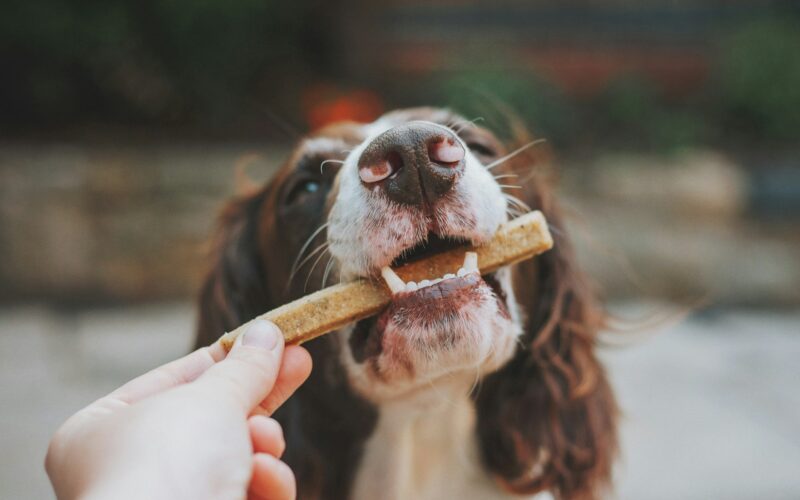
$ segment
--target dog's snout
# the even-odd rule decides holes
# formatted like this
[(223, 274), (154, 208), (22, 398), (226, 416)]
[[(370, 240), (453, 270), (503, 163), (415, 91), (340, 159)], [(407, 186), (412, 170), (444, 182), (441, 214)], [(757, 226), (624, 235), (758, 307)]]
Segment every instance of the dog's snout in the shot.
[(398, 203), (409, 205), (420, 205), (433, 202), (451, 189), (464, 169), (465, 151), (455, 134), (443, 127), (423, 122), (411, 122), (390, 129), (377, 137), (365, 148), (358, 162), (359, 175), (362, 182), (368, 185), (378, 185), (390, 199)]

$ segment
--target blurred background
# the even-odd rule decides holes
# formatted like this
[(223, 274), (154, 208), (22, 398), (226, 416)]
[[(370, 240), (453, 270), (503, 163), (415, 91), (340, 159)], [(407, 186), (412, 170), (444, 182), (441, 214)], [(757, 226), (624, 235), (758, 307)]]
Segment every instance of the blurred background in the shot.
[(368, 121), (393, 108), (417, 105), (448, 106), (504, 134), (503, 110), (512, 109), (548, 144), (580, 256), (627, 332), (610, 337), (603, 353), (623, 406), (623, 452), (614, 499), (800, 498), (800, 393), (791, 383), (800, 379), (800, 5), (796, 1), (720, 0), (489, 0), (320, 0), (285, 2), (250, 0), (10, 0), (0, 16), (0, 449), (0, 498), (50, 498), (42, 463), (48, 437), (69, 414), (131, 377), (188, 350), (195, 316), (192, 301), (204, 270), (206, 243), (221, 203), (236, 190), (238, 171), (265, 182), (301, 134), (341, 118)]

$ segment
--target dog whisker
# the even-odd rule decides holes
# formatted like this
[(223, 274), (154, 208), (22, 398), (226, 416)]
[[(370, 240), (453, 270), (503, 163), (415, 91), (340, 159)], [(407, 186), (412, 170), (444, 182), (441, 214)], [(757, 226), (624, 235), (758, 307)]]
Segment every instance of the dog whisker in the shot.
[(331, 255), (326, 265), (322, 281), (322, 288), (325, 288), (329, 274), (332, 269), (334, 261), (333, 256), (334, 255)]
[[(481, 386), (484, 379), (480, 376), (480, 365), (476, 365), (476, 377), (471, 390), (470, 389), (470, 394), (477, 392), (475, 391), (480, 391)], [(491, 359), (494, 355), (497, 349), (496, 345), (493, 343), (491, 343), (489, 352), (487, 354), (486, 359)]]
[(303, 287), (304, 293), (307, 291), (308, 284), (311, 277), (314, 271), (314, 270), (321, 260), (321, 258), (327, 253), (327, 249), (326, 247), (326, 251), (320, 253), (314, 262), (308, 273)]
[(519, 177), (518, 174), (502, 174), (500, 175), (492, 177), (496, 180), (502, 179), (504, 178)]
[(509, 193), (503, 192), (503, 197), (509, 204), (514, 206), (517, 208), (525, 209), (528, 207), (523, 202)]
[(475, 364), (475, 376), (468, 393), (473, 394), (477, 390), (478, 390), (480, 386), (482, 381), (481, 374), (481, 368), (480, 364)]
[(456, 129), (454, 129), (454, 133), (458, 134), (466, 128), (472, 126), (474, 126), (477, 121), (482, 121), (485, 119), (482, 117), (477, 117), (473, 119), (465, 122), (461, 122), (460, 126)]
[(329, 222), (326, 222), (316, 229), (306, 241), (301, 248), (292, 266), (291, 270), (290, 275), (292, 275), (296, 272), (299, 267), (298, 264), (302, 258), (304, 253), (308, 248), (316, 236), (322, 231), (329, 226)]
[(322, 175), (323, 171), (323, 167), (328, 163), (344, 164), (345, 162), (342, 160), (330, 159), (329, 159), (322, 161), (320, 164), (320, 172)]
[(293, 269), (288, 280), (287, 287), (290, 285), (294, 277), (299, 270), (312, 258), (321, 251), (327, 250), (329, 243), (325, 242), (317, 247), (312, 251), (298, 264), (296, 269)]
[(523, 209), (526, 211), (531, 211), (531, 207), (523, 201), (517, 197), (508, 193), (502, 193), (506, 200), (514, 204), (519, 208)]
[(532, 147), (542, 143), (546, 142), (546, 139), (537, 139), (526, 144), (520, 147), (508, 154), (496, 160), (485, 167), (488, 171), (489, 170), (513, 158), (524, 151)]
[(523, 189), (522, 186), (517, 185), (503, 184), (499, 184), (499, 187), (509, 189)]

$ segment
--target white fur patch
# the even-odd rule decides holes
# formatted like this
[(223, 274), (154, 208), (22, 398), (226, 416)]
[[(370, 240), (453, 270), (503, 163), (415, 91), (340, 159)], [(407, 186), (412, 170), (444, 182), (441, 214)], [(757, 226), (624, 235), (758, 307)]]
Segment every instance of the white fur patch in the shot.
[(341, 139), (328, 137), (317, 137), (304, 140), (301, 148), (305, 154), (327, 153), (332, 151), (343, 152), (349, 147), (347, 142)]
[[(404, 249), (423, 241), (428, 233), (428, 218), (420, 209), (394, 203), (381, 193), (378, 185), (367, 187), (360, 181), (357, 164), (362, 152), (376, 137), (392, 127), (385, 119), (366, 127), (368, 138), (349, 154), (340, 170), (338, 181), (339, 188), (329, 215), (328, 239), (330, 244), (329, 251), (336, 261), (341, 280), (348, 281), (360, 276), (374, 275), (381, 267), (389, 264)], [(432, 214), (443, 234), (466, 238), (478, 243), (485, 241), (493, 235), (500, 223), (505, 222), (507, 203), (500, 187), (491, 174), (461, 141), (466, 152), (464, 172), (451, 191), (435, 203)], [(440, 127), (452, 131), (438, 124), (431, 124)]]
[[(494, 276), (507, 300), (504, 307), (485, 282), (473, 290), (466, 301), (442, 317), (423, 323), (413, 310), (406, 311), (401, 307), (385, 318), (381, 351), (362, 363), (356, 361), (350, 348), (341, 349), (342, 360), (353, 388), (378, 406), (380, 414), (377, 428), (367, 445), (353, 490), (354, 499), (496, 499), (513, 497), (499, 488), (480, 465), (474, 429), (474, 409), (468, 394), (480, 378), (505, 364), (513, 354), (522, 331), (522, 317), (515, 299), (508, 267), (497, 271)], [(450, 192), (435, 202), (427, 215), (421, 209), (391, 202), (377, 187), (362, 184), (357, 169), (359, 157), (372, 140), (390, 128), (405, 122), (401, 114), (390, 114), (365, 127), (367, 139), (348, 155), (337, 176), (338, 191), (328, 216), (328, 243), (341, 279), (345, 282), (361, 276), (376, 276), (382, 266), (389, 265), (400, 252), (425, 240), (432, 216), (441, 235), (465, 238), (478, 244), (489, 239), (506, 219), (507, 202), (496, 180), (461, 140), (465, 153), (465, 169)], [(339, 331), (343, 347), (354, 330), (353, 325)]]
[(468, 396), (471, 380), (463, 375), (444, 380), (427, 389), (381, 405), (378, 423), (374, 433), (367, 442), (351, 495), (352, 500), (404, 500), (408, 499), (425, 500), (457, 499), (462, 500), (493, 500), (526, 498), (540, 500), (552, 500), (549, 492), (525, 497), (513, 495), (501, 489), (481, 465), (474, 426), (476, 417), (474, 407)]
[[(390, 114), (365, 127), (367, 138), (348, 155), (338, 174), (338, 191), (329, 213), (327, 230), (329, 247), (341, 280), (348, 281), (357, 277), (375, 275), (405, 249), (426, 239), (432, 216), (443, 235), (465, 238), (480, 243), (489, 239), (506, 217), (507, 202), (500, 187), (491, 174), (458, 138), (466, 152), (464, 170), (451, 191), (434, 203), (430, 215), (417, 207), (397, 204), (383, 194), (378, 186), (368, 186), (361, 182), (357, 168), (359, 157), (374, 139), (392, 127), (404, 123), (402, 115)], [(421, 325), (404, 316), (402, 311), (388, 320), (383, 331), (383, 351), (377, 359), (363, 364), (356, 363), (349, 349), (344, 350), (344, 361), (352, 381), (359, 391), (374, 401), (383, 401), (423, 385), (432, 383), (441, 376), (461, 371), (469, 372), (475, 380), (484, 374), (501, 366), (513, 353), (516, 340), (521, 333), (521, 324), (507, 270), (500, 270), (496, 276), (507, 298), (508, 317), (504, 315), (489, 287), (484, 284), (458, 312), (431, 324)], [(422, 122), (452, 132), (450, 128), (435, 123)], [(347, 339), (352, 329), (340, 332)]]

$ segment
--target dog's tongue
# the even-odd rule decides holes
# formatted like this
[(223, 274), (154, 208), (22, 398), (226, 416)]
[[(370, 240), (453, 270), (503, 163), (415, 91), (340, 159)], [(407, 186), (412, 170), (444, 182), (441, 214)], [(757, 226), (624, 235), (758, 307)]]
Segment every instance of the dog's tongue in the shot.
[(474, 252), (466, 252), (462, 266), (455, 274), (446, 274), (440, 277), (434, 277), (422, 280), (418, 283), (413, 281), (405, 282), (388, 266), (382, 268), (381, 274), (392, 293), (393, 298), (401, 294), (405, 294), (417, 292), (426, 292), (425, 296), (435, 296), (435, 294), (429, 294), (431, 288), (442, 289), (452, 288), (449, 286), (445, 287), (444, 285), (453, 285), (469, 276), (474, 275), (480, 278), (480, 273), (478, 265), (478, 255)]

